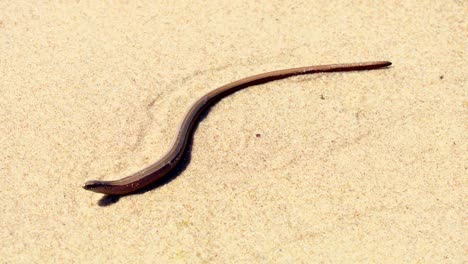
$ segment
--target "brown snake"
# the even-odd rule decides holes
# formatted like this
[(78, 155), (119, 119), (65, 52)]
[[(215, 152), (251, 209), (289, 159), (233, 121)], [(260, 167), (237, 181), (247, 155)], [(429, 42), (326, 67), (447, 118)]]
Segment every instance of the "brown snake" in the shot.
[(108, 181), (101, 181), (97, 180), (87, 181), (83, 187), (84, 189), (100, 193), (116, 195), (122, 195), (131, 193), (137, 191), (163, 177), (171, 171), (179, 162), (185, 151), (189, 137), (201, 113), (206, 109), (225, 96), (247, 87), (264, 83), (297, 75), (324, 72), (333, 72), (354, 71), (369, 70), (387, 67), (392, 63), (388, 61), (377, 61), (373, 62), (369, 62), (312, 66), (280, 70), (259, 74), (236, 81), (220, 87), (206, 94), (193, 104), (182, 121), (172, 147), (161, 159), (145, 168), (127, 177), (118, 180)]

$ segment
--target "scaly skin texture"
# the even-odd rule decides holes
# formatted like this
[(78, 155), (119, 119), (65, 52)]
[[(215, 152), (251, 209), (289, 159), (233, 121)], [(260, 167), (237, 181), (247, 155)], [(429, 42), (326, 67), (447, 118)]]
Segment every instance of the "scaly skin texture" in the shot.
[(222, 98), (239, 90), (252, 86), (297, 75), (318, 73), (323, 72), (334, 72), (355, 71), (370, 70), (389, 67), (392, 63), (388, 61), (376, 61), (370, 62), (311, 66), (280, 70), (259, 74), (236, 81), (220, 87), (212, 91), (205, 95), (193, 104), (181, 123), (175, 141), (170, 149), (161, 159), (138, 172), (124, 178), (118, 180), (108, 181), (101, 181), (97, 180), (87, 181), (83, 187), (84, 189), (100, 193), (115, 195), (122, 195), (135, 192), (163, 177), (167, 174), (178, 164), (186, 149), (187, 143), (195, 124), (199, 119), (201, 113)]

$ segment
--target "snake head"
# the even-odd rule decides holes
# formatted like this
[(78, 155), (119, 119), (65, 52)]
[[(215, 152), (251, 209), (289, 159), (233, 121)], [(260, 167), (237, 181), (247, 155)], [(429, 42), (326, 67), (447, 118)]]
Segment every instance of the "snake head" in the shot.
[(101, 193), (103, 192), (100, 190), (104, 190), (106, 188), (106, 184), (101, 181), (91, 180), (86, 182), (83, 187), (86, 190), (92, 191), (94, 192)]

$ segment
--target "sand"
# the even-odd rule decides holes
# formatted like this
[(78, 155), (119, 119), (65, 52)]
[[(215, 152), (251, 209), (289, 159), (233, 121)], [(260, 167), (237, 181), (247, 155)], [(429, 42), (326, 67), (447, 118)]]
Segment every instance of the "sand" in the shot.
[[(286, 1), (203, 1), (142, 2), (122, 1), (62, 1), (58, 3), (21, 3), (17, 1), (0, 2), (0, 175), (3, 180), (0, 201), (0, 254), (2, 263), (220, 263), (382, 262), (391, 263), (466, 263), (466, 216), (467, 114), (467, 3), (463, 1)], [(249, 88), (229, 97), (212, 107), (200, 122), (185, 160), (170, 180), (143, 193), (117, 198), (85, 191), (80, 187), (88, 179), (120, 179), (152, 163), (168, 150), (182, 116), (196, 99), (220, 85), (261, 72), (300, 66), (390, 59), (394, 66), (385, 70), (300, 76)]]

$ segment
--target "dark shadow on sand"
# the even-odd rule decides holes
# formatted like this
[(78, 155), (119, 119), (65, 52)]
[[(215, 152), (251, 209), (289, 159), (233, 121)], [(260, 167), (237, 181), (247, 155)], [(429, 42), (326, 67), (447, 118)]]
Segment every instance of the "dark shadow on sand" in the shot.
[(121, 197), (133, 195), (140, 195), (169, 183), (174, 179), (180, 175), (188, 166), (190, 162), (191, 158), (191, 154), (193, 145), (193, 136), (199, 125), (206, 117), (209, 113), (209, 109), (206, 109), (200, 116), (198, 121), (190, 133), (185, 152), (182, 157), (182, 158), (172, 171), (171, 171), (165, 176), (152, 183), (133, 193), (128, 194), (124, 195), (105, 195), (98, 201), (98, 205), (102, 207), (106, 207), (118, 202)]
[[(182, 157), (182, 158), (172, 171), (165, 176), (152, 183), (138, 191), (130, 194), (122, 195), (104, 195), (98, 202), (98, 206), (108, 206), (118, 202), (121, 197), (131, 195), (137, 195), (145, 193), (168, 183), (181, 174), (187, 167), (190, 162), (193, 143), (193, 136), (199, 125), (207, 116), (209, 113), (211, 108), (218, 103), (223, 98), (229, 95), (245, 88), (262, 84), (272, 81), (286, 78), (303, 74), (309, 74), (312, 72), (306, 73), (305, 72), (300, 74), (286, 74), (279, 76), (262, 78), (251, 81), (238, 86), (236, 89), (222, 92), (215, 97), (208, 103), (204, 106), (196, 123), (190, 133), (185, 152)], [(331, 70), (327, 72), (333, 72), (338, 71), (342, 72), (351, 71), (356, 71), (352, 69), (337, 70)], [(391, 62), (381, 68), (376, 69), (371, 66), (368, 69), (383, 70), (386, 66), (390, 66)]]

